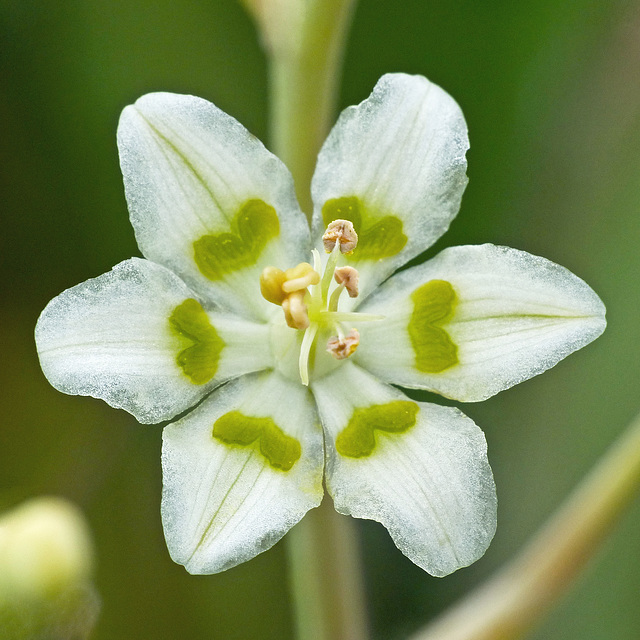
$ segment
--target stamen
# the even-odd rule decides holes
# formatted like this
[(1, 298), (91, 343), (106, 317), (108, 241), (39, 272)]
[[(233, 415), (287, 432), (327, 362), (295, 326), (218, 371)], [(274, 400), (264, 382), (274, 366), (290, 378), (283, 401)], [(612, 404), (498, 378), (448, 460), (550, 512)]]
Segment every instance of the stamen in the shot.
[(320, 275), (307, 263), (299, 263), (295, 268), (287, 269), (284, 273), (285, 277), (285, 281), (282, 285), (282, 289), (285, 293), (289, 293), (303, 289), (305, 289), (309, 286), (320, 282)]
[(381, 315), (371, 314), (356, 312), (350, 312), (328, 311), (323, 314), (326, 318), (327, 321), (336, 322), (363, 322), (376, 321), (385, 319), (385, 316)]
[(352, 222), (348, 220), (339, 219), (331, 222), (328, 226), (323, 236), (323, 242), (326, 253), (332, 252), (337, 243), (342, 254), (350, 254), (357, 247), (358, 237)]
[(335, 312), (337, 311), (339, 299), (342, 292), (345, 288), (344, 285), (341, 285), (335, 289), (332, 293), (328, 303), (327, 308), (329, 312)]
[(354, 268), (349, 266), (346, 266), (335, 269), (334, 276), (336, 282), (341, 285), (347, 290), (349, 297), (353, 298), (358, 296), (358, 288), (359, 276), (358, 271)]
[(299, 373), (302, 384), (308, 387), (309, 383), (309, 376), (308, 365), (311, 347), (312, 347), (319, 326), (315, 323), (308, 328), (307, 328), (304, 334), (300, 349), (299, 364)]
[(313, 265), (315, 271), (319, 273), (320, 273), (322, 266), (321, 267), (321, 262), (320, 255), (317, 249), (312, 249)]
[(301, 290), (295, 291), (289, 294), (282, 303), (282, 307), (285, 315), (285, 319), (289, 327), (297, 329), (307, 329), (310, 324), (306, 306), (303, 300), (307, 290)]
[[(315, 309), (319, 309), (323, 306), (322, 291), (322, 284), (319, 286), (311, 286), (309, 290), (311, 298), (311, 306)], [(314, 270), (318, 274), (322, 272), (322, 265), (320, 255), (316, 249), (312, 249), (313, 264)], [(324, 280), (324, 273), (321, 281), (322, 283)]]
[[(348, 266), (337, 267), (342, 255), (350, 253), (356, 248), (358, 238), (351, 221), (339, 219), (330, 223), (323, 237), (324, 247), (329, 253), (324, 266), (319, 251), (312, 249), (312, 264), (302, 263), (284, 271), (274, 267), (264, 269), (260, 278), (260, 290), (266, 300), (282, 307), (287, 327), (303, 331), (298, 360), (298, 371), (301, 383), (308, 387), (310, 380), (310, 365), (311, 353), (318, 335), (329, 336), (333, 330), (336, 334), (328, 340), (326, 350), (338, 361), (352, 356), (359, 344), (360, 334), (354, 327), (346, 335), (342, 323), (348, 326), (361, 322), (380, 320), (384, 316), (351, 312), (338, 312), (339, 299), (345, 288), (351, 298), (358, 297), (359, 274), (355, 268)], [(319, 362), (313, 362), (320, 376), (338, 365), (329, 363), (330, 359), (319, 355)], [(331, 284), (334, 279), (337, 286)]]
[(331, 280), (337, 264), (340, 248), (339, 243), (335, 243), (334, 247), (329, 256), (325, 268), (322, 279), (322, 283), (321, 287), (322, 291), (322, 298), (323, 304), (326, 304), (329, 289), (331, 282)]
[(290, 328), (305, 329), (310, 325), (307, 307), (304, 300), (308, 287), (320, 283), (320, 274), (308, 263), (301, 263), (294, 267), (283, 271), (274, 267), (266, 267), (260, 277), (260, 287), (263, 297), (271, 303), (282, 306), (287, 324)]
[(329, 353), (335, 358), (339, 360), (346, 359), (354, 353), (359, 343), (359, 333), (356, 329), (352, 329), (347, 336), (338, 336), (330, 338), (327, 344), (327, 352)]
[(260, 277), (260, 288), (262, 296), (268, 301), (277, 305), (281, 305), (286, 296), (282, 290), (282, 286), (287, 278), (282, 270), (275, 267), (269, 266), (264, 269)]

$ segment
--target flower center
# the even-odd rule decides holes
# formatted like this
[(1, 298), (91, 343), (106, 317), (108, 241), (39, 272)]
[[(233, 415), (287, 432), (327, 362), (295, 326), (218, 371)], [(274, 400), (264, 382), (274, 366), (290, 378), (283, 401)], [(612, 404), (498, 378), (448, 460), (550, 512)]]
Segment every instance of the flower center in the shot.
[[(338, 308), (340, 298), (345, 289), (351, 298), (358, 297), (358, 271), (350, 266), (337, 267), (340, 254), (351, 255), (357, 244), (357, 236), (352, 223), (346, 220), (335, 220), (328, 226), (323, 238), (324, 249), (329, 255), (323, 270), (319, 251), (312, 249), (312, 264), (302, 262), (295, 267), (283, 271), (275, 267), (265, 267), (260, 278), (261, 293), (266, 300), (282, 307), (287, 327), (296, 330), (295, 340), (297, 345), (297, 373), (303, 385), (308, 385), (310, 380), (310, 369), (318, 375), (323, 375), (355, 352), (359, 343), (359, 331), (350, 325), (363, 321), (380, 320), (382, 316), (351, 312), (341, 312)], [(279, 364), (291, 361), (291, 333), (285, 334), (277, 326), (273, 340)], [(317, 342), (324, 342), (326, 355), (317, 354)]]

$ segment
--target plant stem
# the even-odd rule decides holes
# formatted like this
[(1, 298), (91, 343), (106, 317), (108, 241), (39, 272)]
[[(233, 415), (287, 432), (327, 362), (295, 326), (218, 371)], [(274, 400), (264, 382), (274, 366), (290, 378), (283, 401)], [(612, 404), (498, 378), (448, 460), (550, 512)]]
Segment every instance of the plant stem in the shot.
[[(351, 0), (312, 0), (307, 2), (296, 33), (290, 32), (290, 41), (283, 43), (272, 43), (269, 60), (271, 117), (270, 122), (270, 138), (273, 151), (288, 166), (294, 177), (298, 199), (302, 209), (310, 217), (312, 210), (310, 187), (317, 155), (335, 116), (340, 73), (347, 33), (355, 2)], [(287, 21), (287, 16), (282, 16), (280, 20)]]
[(435, 622), (414, 636), (411, 640), (510, 640), (522, 637), (542, 616), (569, 586), (640, 490), (640, 414), (597, 465), (522, 552), (505, 568)]
[(356, 530), (352, 519), (336, 513), (329, 498), (325, 497), (322, 506), (309, 512), (302, 521), (287, 534), (289, 570), (294, 599), (297, 637), (302, 640), (365, 640), (368, 636), (364, 589)]
[[(267, 50), (270, 76), (270, 137), (272, 149), (292, 172), (299, 204), (310, 220), (312, 214), (311, 181), (318, 153), (335, 116), (341, 66), (347, 33), (355, 0), (275, 0), (259, 2), (244, 0), (262, 27), (262, 36)], [(349, 518), (337, 514), (326, 497), (321, 506), (311, 511), (287, 536), (289, 564), (297, 633), (300, 640), (365, 640), (367, 636), (367, 620), (358, 546), (354, 522)]]

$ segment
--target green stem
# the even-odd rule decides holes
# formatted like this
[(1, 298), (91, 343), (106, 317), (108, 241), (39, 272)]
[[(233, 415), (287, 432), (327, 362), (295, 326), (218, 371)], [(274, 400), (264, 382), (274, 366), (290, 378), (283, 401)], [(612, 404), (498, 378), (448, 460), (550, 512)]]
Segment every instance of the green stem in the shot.
[[(299, 203), (310, 218), (312, 210), (310, 186), (318, 152), (331, 127), (336, 110), (341, 66), (348, 29), (355, 2), (351, 0), (313, 0), (305, 4), (297, 33), (291, 33), (289, 42), (272, 44), (269, 61), (271, 118), (270, 123), (270, 138), (273, 151), (289, 168), (293, 175)], [(287, 22), (287, 15), (282, 15), (281, 20)]]
[(353, 520), (336, 513), (329, 498), (325, 497), (321, 506), (311, 511), (287, 534), (289, 570), (294, 599), (297, 637), (301, 640), (365, 640), (368, 636), (365, 600), (357, 536)]
[(513, 640), (524, 636), (568, 587), (614, 526), (625, 509), (640, 492), (640, 416), (638, 416), (616, 443), (528, 545), (510, 564), (433, 624), (414, 636), (412, 640)]
[[(300, 206), (310, 219), (312, 213), (311, 182), (318, 152), (331, 127), (336, 112), (340, 73), (346, 38), (355, 0), (280, 0), (276, 2), (245, 0), (261, 25), (268, 56), (270, 79), (270, 135), (272, 150), (288, 167), (292, 173)], [(312, 511), (287, 535), (289, 563), (297, 633), (300, 640), (365, 640), (368, 635), (364, 593), (355, 525), (351, 519), (337, 514), (326, 497), (321, 507)]]

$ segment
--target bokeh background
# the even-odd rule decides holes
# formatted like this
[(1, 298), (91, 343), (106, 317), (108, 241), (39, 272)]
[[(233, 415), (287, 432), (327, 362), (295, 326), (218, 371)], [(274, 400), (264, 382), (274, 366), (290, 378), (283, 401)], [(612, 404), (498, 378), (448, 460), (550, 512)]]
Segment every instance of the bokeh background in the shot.
[[(94, 639), (287, 639), (293, 636), (283, 543), (248, 563), (217, 576), (192, 577), (168, 559), (159, 519), (161, 427), (138, 425), (132, 417), (93, 399), (63, 396), (49, 386), (39, 369), (33, 341), (33, 325), (47, 301), (69, 286), (109, 270), (116, 263), (138, 253), (128, 220), (117, 158), (115, 131), (120, 110), (146, 91), (163, 90), (191, 93), (210, 99), (265, 140), (267, 127), (266, 66), (250, 20), (235, 0), (0, 0), (0, 151), (1, 155), (0, 300), (0, 508), (41, 493), (67, 496), (82, 508), (92, 529), (97, 550), (96, 583), (103, 607)], [(495, 242), (554, 259), (585, 279), (608, 305), (609, 328), (599, 340), (544, 374), (488, 401), (462, 407), (485, 430), (499, 494), (499, 532), (484, 559), (444, 580), (430, 577), (406, 560), (377, 523), (359, 523), (374, 638), (403, 638), (486, 577), (516, 552), (607, 448), (639, 408), (640, 334), (640, 3), (615, 0), (528, 1), (412, 0), (396, 3), (362, 0), (356, 14), (346, 56), (340, 101), (342, 107), (366, 98), (380, 74), (391, 71), (420, 72), (447, 89), (461, 104), (470, 128), (469, 183), (460, 214), (449, 231), (427, 255), (453, 244)], [(572, 591), (531, 637), (538, 640), (636, 640), (640, 630), (640, 505), (637, 501)]]

